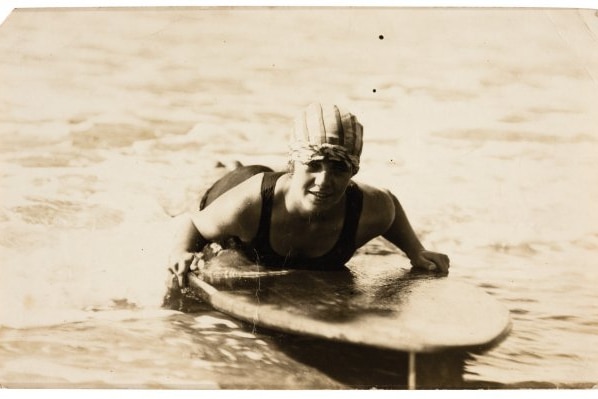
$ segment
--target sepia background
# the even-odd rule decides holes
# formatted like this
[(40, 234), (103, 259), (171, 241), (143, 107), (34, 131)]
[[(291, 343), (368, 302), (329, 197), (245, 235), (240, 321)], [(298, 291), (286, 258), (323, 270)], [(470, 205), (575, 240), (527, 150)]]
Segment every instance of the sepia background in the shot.
[[(14, 11), (0, 27), (0, 382), (3, 387), (279, 388), (298, 389), (347, 387), (320, 370), (290, 358), (272, 336), (257, 333), (210, 309), (189, 315), (161, 309), (166, 261), (173, 229), (206, 188), (235, 161), (285, 167), (287, 135), (295, 112), (314, 100), (337, 101), (356, 113), (366, 129), (361, 171), (355, 179), (390, 189), (398, 196), (426, 247), (449, 254), (452, 262), (450, 278), (478, 285), (512, 310), (513, 332), (499, 347), (468, 360), (464, 378), (475, 387), (591, 387), (598, 382), (598, 206), (598, 16), (595, 10), (537, 9), (163, 8), (159, 9), (31, 9)], [(373, 266), (384, 263), (407, 269), (410, 262), (399, 253), (388, 254), (383, 243), (373, 242), (353, 260)]]

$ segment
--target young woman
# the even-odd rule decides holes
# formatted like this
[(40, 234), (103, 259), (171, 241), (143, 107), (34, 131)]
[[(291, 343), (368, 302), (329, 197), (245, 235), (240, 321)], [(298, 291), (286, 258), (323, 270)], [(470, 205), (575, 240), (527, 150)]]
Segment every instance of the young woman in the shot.
[(265, 266), (281, 268), (333, 269), (343, 267), (358, 248), (377, 236), (382, 236), (402, 250), (409, 258), (413, 267), (446, 274), (449, 268), (449, 260), (446, 255), (426, 250), (415, 234), (397, 198), (389, 191), (354, 182), (352, 178), (358, 171), (363, 142), (363, 129), (356, 117), (334, 105), (310, 104), (295, 120), (291, 142), (288, 172), (275, 172), (263, 166), (240, 167), (218, 181), (205, 193), (198, 210), (192, 213), (189, 221), (180, 235), (172, 255), (169, 270), (178, 277), (179, 286), (184, 286), (184, 276), (193, 261), (193, 253), (201, 251), (207, 243), (234, 239), (249, 259)]

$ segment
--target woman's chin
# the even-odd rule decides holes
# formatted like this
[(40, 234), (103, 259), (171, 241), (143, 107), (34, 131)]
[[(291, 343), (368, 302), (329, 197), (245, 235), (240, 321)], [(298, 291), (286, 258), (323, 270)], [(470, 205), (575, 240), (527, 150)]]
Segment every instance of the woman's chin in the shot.
[(304, 210), (309, 213), (319, 212), (323, 212), (332, 209), (338, 202), (331, 196), (324, 197), (311, 194), (308, 194), (306, 199), (304, 202)]

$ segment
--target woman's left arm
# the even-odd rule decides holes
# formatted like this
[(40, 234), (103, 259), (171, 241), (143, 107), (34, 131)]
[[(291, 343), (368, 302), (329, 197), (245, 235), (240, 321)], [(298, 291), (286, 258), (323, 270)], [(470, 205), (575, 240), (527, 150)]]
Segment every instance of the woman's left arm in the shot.
[(413, 267), (433, 271), (444, 274), (448, 274), (448, 270), (450, 266), (450, 262), (447, 255), (426, 250), (418, 238), (409, 221), (405, 212), (398, 199), (392, 193), (387, 192), (389, 197), (387, 206), (391, 208), (393, 214), (392, 221), (388, 229), (382, 236), (402, 250), (409, 258)]

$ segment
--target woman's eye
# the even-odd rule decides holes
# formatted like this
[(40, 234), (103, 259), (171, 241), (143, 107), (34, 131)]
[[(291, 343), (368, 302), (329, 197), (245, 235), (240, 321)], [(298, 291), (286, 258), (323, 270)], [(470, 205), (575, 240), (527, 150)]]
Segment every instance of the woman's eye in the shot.
[(345, 163), (339, 162), (334, 162), (331, 168), (333, 170), (337, 172), (344, 173), (345, 173), (349, 172), (349, 168)]
[(323, 166), (322, 162), (316, 161), (312, 161), (307, 164), (307, 168), (309, 172), (318, 172), (322, 170)]

